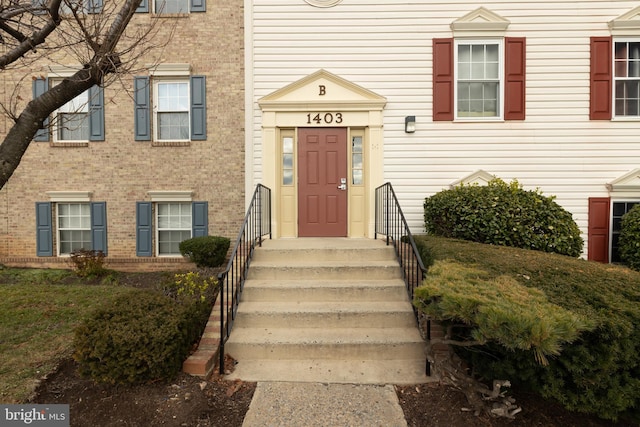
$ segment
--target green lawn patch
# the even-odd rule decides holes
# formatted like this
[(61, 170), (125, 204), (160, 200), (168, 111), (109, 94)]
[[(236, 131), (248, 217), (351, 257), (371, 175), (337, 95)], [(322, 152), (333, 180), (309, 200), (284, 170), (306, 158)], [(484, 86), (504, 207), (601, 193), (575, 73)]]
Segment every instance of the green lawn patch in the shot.
[(60, 359), (71, 355), (74, 329), (90, 312), (119, 295), (131, 292), (130, 288), (114, 285), (88, 285), (69, 271), (53, 270), (2, 269), (0, 273), (0, 401), (4, 403), (13, 403), (22, 402), (28, 399), (39, 379), (53, 370)]

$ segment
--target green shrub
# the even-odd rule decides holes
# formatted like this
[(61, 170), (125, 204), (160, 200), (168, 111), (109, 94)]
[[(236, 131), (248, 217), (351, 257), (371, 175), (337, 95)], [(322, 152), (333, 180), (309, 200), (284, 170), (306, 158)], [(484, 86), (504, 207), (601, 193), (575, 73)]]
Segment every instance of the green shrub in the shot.
[(136, 290), (117, 298), (85, 321), (76, 329), (74, 343), (74, 359), (78, 362), (80, 374), (100, 382), (126, 384), (134, 384), (163, 379), (171, 379), (180, 371), (191, 347), (200, 335), (204, 327), (203, 316), (208, 314), (209, 305), (194, 301), (180, 303), (158, 292), (146, 290)]
[(425, 199), (424, 208), (425, 229), (429, 233), (445, 237), (457, 238), (482, 243), (530, 249), (577, 257), (582, 253), (583, 242), (580, 236), (580, 231), (571, 214), (558, 205), (552, 197), (545, 197), (538, 191), (525, 191), (516, 180), (508, 184), (501, 180), (494, 179), (485, 186), (469, 185), (443, 191)]
[(81, 277), (100, 277), (106, 275), (108, 272), (104, 265), (105, 261), (105, 254), (101, 251), (81, 249), (72, 252), (70, 255), (70, 262), (76, 274)]
[[(547, 357), (548, 365), (544, 366), (537, 362), (528, 348), (517, 348), (517, 337), (502, 343), (497, 340), (487, 340), (485, 345), (457, 350), (473, 368), (473, 372), (487, 380), (508, 379), (515, 385), (533, 390), (546, 398), (555, 400), (572, 411), (591, 413), (603, 418), (614, 419), (622, 417), (640, 419), (640, 327), (640, 274), (627, 268), (601, 264), (553, 254), (480, 244), (432, 236), (418, 236), (430, 249), (437, 261), (444, 260), (458, 263), (482, 270), (467, 280), (464, 290), (455, 288), (442, 292), (462, 293), (459, 297), (463, 308), (477, 308), (471, 300), (481, 298), (486, 289), (475, 282), (496, 281), (505, 275), (519, 285), (509, 287), (507, 293), (512, 294), (522, 287), (530, 288), (543, 293), (548, 303), (559, 306), (558, 313), (569, 311), (590, 324), (571, 344), (566, 340), (558, 355)], [(506, 336), (515, 333), (516, 323), (492, 314), (482, 321), (490, 320), (495, 325), (484, 330), (505, 329), (491, 333)], [(541, 314), (537, 325), (534, 318), (531, 330), (542, 332), (549, 326), (553, 316)], [(565, 335), (569, 329), (566, 325), (557, 324), (550, 330), (555, 334)], [(475, 322), (456, 330), (474, 337), (468, 331), (481, 321)], [(430, 298), (435, 305), (448, 303), (449, 298), (440, 300), (435, 294)], [(505, 316), (518, 316), (515, 308), (505, 310)], [(481, 316), (482, 312), (471, 310), (473, 316)], [(466, 310), (454, 309), (461, 313), (461, 321)], [(449, 279), (445, 272), (440, 279)], [(453, 310), (451, 305), (440, 309)], [(519, 333), (515, 335), (525, 337), (527, 333)], [(496, 285), (495, 291), (504, 292)], [(432, 270), (430, 274), (441, 274)], [(546, 337), (546, 332), (539, 336)]]
[(203, 236), (189, 239), (181, 242), (179, 246), (181, 254), (193, 262), (199, 267), (216, 267), (220, 266), (224, 263), (230, 244), (230, 239), (218, 236)]
[(621, 228), (619, 240), (619, 250), (621, 258), (630, 268), (640, 271), (640, 204), (635, 206), (626, 214), (622, 218)]

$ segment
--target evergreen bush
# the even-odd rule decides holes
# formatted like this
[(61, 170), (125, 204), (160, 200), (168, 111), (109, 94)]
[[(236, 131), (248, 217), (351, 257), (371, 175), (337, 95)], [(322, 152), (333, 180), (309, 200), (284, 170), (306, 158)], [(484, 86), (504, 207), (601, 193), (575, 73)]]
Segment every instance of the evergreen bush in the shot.
[(640, 271), (640, 204), (635, 206), (626, 214), (622, 217), (621, 228), (618, 245), (621, 258), (630, 268)]
[(135, 384), (164, 379), (171, 379), (180, 371), (191, 347), (201, 334), (211, 305), (197, 300), (179, 302), (157, 291), (145, 290), (136, 290), (116, 298), (105, 307), (96, 312), (76, 329), (74, 341), (74, 358), (78, 363), (80, 374), (100, 382), (115, 384)]
[(220, 266), (224, 263), (230, 244), (230, 239), (219, 236), (201, 236), (182, 241), (179, 245), (179, 249), (182, 255), (186, 257), (193, 262), (199, 267), (216, 267)]
[[(640, 422), (640, 327), (640, 273), (624, 268), (556, 255), (430, 236), (419, 236), (424, 245), (428, 246), (437, 262), (456, 263), (469, 267), (462, 278), (445, 269), (431, 268), (425, 290), (417, 289), (416, 294), (422, 299), (415, 304), (445, 322), (458, 323), (459, 338), (486, 342), (481, 346), (458, 348), (457, 353), (465, 358), (473, 368), (473, 372), (486, 380), (507, 379), (517, 386), (529, 388), (546, 398), (556, 400), (570, 410), (594, 414), (607, 419), (630, 418)], [(540, 295), (553, 311), (548, 312), (531, 302), (521, 303), (530, 293), (529, 289)], [(535, 346), (544, 349), (547, 365), (541, 364), (535, 357)], [(563, 337), (555, 355), (553, 336)], [(572, 330), (580, 332), (576, 338)], [(574, 315), (578, 321), (571, 320)]]
[(558, 205), (552, 197), (543, 196), (539, 190), (526, 191), (516, 180), (508, 184), (499, 179), (494, 179), (485, 186), (473, 185), (462, 185), (450, 190), (445, 190), (425, 199), (424, 206), (424, 217), (426, 231), (431, 234), (483, 243), (530, 249), (578, 257), (582, 252), (583, 242), (580, 236), (580, 231), (571, 214)]

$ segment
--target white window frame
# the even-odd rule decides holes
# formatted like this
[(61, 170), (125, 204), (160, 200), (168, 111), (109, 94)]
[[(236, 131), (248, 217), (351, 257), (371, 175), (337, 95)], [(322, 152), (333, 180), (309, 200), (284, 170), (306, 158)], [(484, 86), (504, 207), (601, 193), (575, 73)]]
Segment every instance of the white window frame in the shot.
[[(612, 50), (611, 54), (612, 68), (612, 88), (611, 92), (612, 100), (612, 118), (616, 120), (635, 121), (640, 120), (640, 100), (638, 107), (638, 113), (635, 115), (625, 115), (617, 114), (617, 108), (616, 104), (617, 100), (617, 93), (616, 86), (618, 81), (625, 81), (636, 80), (640, 86), (640, 75), (634, 78), (622, 77), (616, 76), (616, 43), (640, 43), (640, 37), (614, 37), (612, 41)], [(640, 60), (638, 65), (640, 68)]]
[[(160, 237), (162, 232), (174, 232), (172, 231), (184, 232), (188, 231), (189, 235), (190, 236), (180, 241), (186, 240), (192, 237), (192, 227), (193, 223), (192, 210), (192, 202), (180, 201), (164, 201), (155, 203), (155, 217), (156, 231), (155, 236), (156, 244), (156, 248), (155, 248), (157, 256), (162, 257), (177, 257), (181, 256), (180, 252), (173, 253), (161, 253), (160, 249), (162, 241)], [(188, 213), (189, 221), (188, 227), (171, 226), (169, 227), (161, 227), (160, 214), (160, 206), (166, 205), (170, 207), (174, 205), (180, 205), (181, 209), (186, 208)], [(186, 217), (181, 210), (179, 217)]]
[[(90, 202), (69, 201), (55, 202), (55, 212), (56, 210), (55, 220), (57, 248), (57, 255), (61, 257), (69, 257), (71, 253), (77, 250), (82, 249), (90, 250), (92, 246), (91, 233), (91, 207)], [(72, 231), (88, 232), (89, 234), (88, 247), (80, 246), (82, 247), (74, 248), (68, 252), (62, 252), (62, 233), (66, 231)], [(61, 227), (61, 205), (75, 206), (74, 205), (80, 206), (81, 210), (79, 217), (81, 221), (84, 219), (86, 220), (86, 227), (81, 224), (79, 227)], [(87, 211), (85, 213), (83, 208)]]
[[(478, 121), (482, 122), (491, 121), (504, 121), (504, 93), (505, 81), (504, 70), (505, 66), (504, 47), (504, 37), (499, 38), (454, 38), (454, 45), (453, 59), (454, 71), (454, 120), (459, 121)], [(498, 45), (498, 95), (497, 115), (488, 117), (484, 116), (473, 117), (467, 116), (459, 116), (458, 99), (459, 70), (458, 59), (458, 50), (460, 45), (487, 45), (490, 44)]]
[[(153, 84), (153, 118), (154, 140), (158, 142), (183, 141), (190, 141), (191, 135), (191, 90), (189, 78), (173, 78), (169, 79), (163, 78), (155, 78)], [(187, 138), (178, 138), (160, 139), (160, 129), (159, 125), (158, 114), (165, 112), (187, 112)], [(185, 84), (187, 88), (186, 110), (172, 110), (160, 111), (160, 105), (159, 95), (160, 93), (159, 86), (164, 85), (165, 84)]]
[[(53, 115), (53, 141), (57, 143), (89, 142), (90, 127), (89, 126), (89, 116), (90, 112), (89, 108), (90, 98), (90, 91), (88, 90), (79, 95), (56, 110)], [(59, 125), (59, 119), (61, 114), (84, 114), (85, 116), (83, 120), (87, 128), (87, 139), (61, 139), (59, 133), (62, 129)], [(62, 80), (53, 79), (52, 82), (52, 87), (60, 84)]]

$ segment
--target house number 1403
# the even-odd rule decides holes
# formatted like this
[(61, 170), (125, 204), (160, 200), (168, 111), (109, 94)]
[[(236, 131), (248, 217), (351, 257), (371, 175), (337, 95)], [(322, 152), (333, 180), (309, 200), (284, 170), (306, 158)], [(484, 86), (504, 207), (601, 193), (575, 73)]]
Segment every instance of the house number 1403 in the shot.
[(329, 112), (324, 114), (320, 113), (307, 113), (307, 124), (313, 124), (311, 123), (322, 124), (330, 124), (334, 123), (339, 124), (343, 122), (343, 116), (341, 112), (331, 113)]

